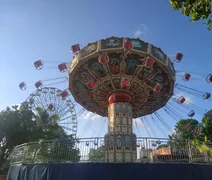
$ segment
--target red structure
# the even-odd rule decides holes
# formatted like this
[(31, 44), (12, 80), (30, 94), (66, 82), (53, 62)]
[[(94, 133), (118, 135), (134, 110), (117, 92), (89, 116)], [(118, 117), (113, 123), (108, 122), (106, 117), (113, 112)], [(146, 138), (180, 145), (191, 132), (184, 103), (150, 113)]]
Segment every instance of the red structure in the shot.
[(87, 86), (89, 89), (93, 89), (95, 87), (95, 83), (96, 82), (92, 81), (88, 83)]
[(34, 62), (34, 65), (37, 70), (39, 70), (43, 68), (43, 61), (42, 60), (38, 60)]
[(189, 73), (185, 73), (182, 79), (185, 81), (188, 81), (191, 77), (191, 75)]
[(148, 57), (146, 60), (145, 65), (145, 66), (150, 67), (152, 67), (154, 63), (154, 60)]
[(178, 101), (181, 105), (182, 104), (187, 100), (182, 96), (178, 99)]
[(98, 58), (99, 63), (103, 64), (108, 63), (109, 59), (110, 58), (106, 55), (100, 55)]
[(153, 90), (153, 91), (158, 92), (160, 92), (162, 88), (162, 85), (158, 83), (157, 83)]
[(59, 64), (58, 67), (58, 68), (60, 72), (64, 72), (67, 71), (67, 67), (66, 63), (61, 63), (63, 64)]
[(212, 74), (209, 74), (206, 79), (206, 82), (211, 83), (212, 81)]
[(35, 87), (38, 88), (42, 88), (43, 86), (42, 81), (38, 81), (35, 83)]
[(22, 90), (26, 90), (26, 86), (25, 82), (21, 82), (19, 85), (19, 88)]
[(126, 50), (131, 50), (133, 47), (132, 43), (130, 42), (125, 42), (124, 47)]
[(183, 57), (183, 54), (179, 52), (178, 52), (175, 57), (175, 61), (179, 63), (179, 61), (180, 63)]
[(76, 44), (72, 46), (71, 49), (72, 52), (75, 53), (79, 52), (81, 49), (79, 44)]

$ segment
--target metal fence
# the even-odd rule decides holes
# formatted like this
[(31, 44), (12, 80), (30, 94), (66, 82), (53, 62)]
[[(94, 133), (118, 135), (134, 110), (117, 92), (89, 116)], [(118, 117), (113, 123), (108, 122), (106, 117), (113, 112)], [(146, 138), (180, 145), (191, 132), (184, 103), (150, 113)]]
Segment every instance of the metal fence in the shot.
[[(105, 153), (104, 138), (83, 138), (75, 140), (57, 140), (26, 143), (15, 147), (10, 156), (10, 163), (23, 163), (27, 164), (36, 163), (59, 163), (82, 162), (105, 162)], [(137, 137), (137, 158), (136, 163), (140, 162), (159, 163), (167, 162), (172, 163), (212, 163), (212, 144), (200, 142), (186, 141), (180, 141), (161, 138), (145, 138)]]

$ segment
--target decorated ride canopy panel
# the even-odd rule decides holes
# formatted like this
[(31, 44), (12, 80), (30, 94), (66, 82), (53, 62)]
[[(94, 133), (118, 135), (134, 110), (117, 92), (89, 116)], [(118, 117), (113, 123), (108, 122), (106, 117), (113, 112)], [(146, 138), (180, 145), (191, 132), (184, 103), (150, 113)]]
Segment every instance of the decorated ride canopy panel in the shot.
[(110, 38), (97, 41), (89, 44), (79, 51), (73, 58), (69, 68), (69, 88), (75, 100), (89, 111), (94, 112), (102, 116), (107, 116), (108, 106), (108, 99), (111, 94), (115, 92), (124, 92), (129, 94), (132, 98), (131, 103), (133, 110), (133, 117), (138, 117), (153, 113), (155, 111), (165, 105), (165, 104), (173, 94), (173, 90), (175, 78), (175, 70), (173, 64), (166, 54), (160, 49), (139, 39), (110, 37)]

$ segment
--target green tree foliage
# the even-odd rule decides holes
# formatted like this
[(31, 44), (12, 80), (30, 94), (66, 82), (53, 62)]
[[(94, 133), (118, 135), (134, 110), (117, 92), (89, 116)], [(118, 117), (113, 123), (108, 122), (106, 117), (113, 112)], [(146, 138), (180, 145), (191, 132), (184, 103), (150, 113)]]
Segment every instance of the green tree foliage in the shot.
[(24, 162), (27, 163), (38, 163), (55, 162), (59, 163), (66, 162), (78, 162), (80, 159), (80, 153), (79, 149), (75, 148), (76, 140), (73, 136), (68, 136), (68, 139), (49, 141), (41, 141), (36, 143), (32, 143), (28, 144), (26, 148), (27, 150), (24, 158)]
[(162, 144), (157, 147), (157, 150), (164, 148), (170, 147), (169, 146), (168, 142), (167, 144)]
[(206, 24), (209, 31), (210, 30), (212, 29), (212, 16), (211, 18), (212, 10), (212, 5), (211, 0), (170, 0), (170, 2), (173, 8), (177, 10), (180, 10), (183, 15), (190, 17), (190, 21), (192, 22), (197, 21), (201, 19), (206, 20)]
[[(20, 107), (14, 106), (11, 108), (8, 107), (4, 110), (0, 112), (0, 174), (5, 173), (8, 167), (7, 161), (10, 154), (14, 147), (21, 144), (28, 142), (33, 142), (43, 140), (61, 139), (62, 138), (69, 141), (69, 145), (63, 146), (70, 150), (69, 153), (73, 149), (75, 142), (74, 138), (70, 136), (66, 135), (64, 131), (57, 123), (44, 126), (37, 126), (37, 121), (33, 120), (35, 116), (32, 111), (28, 109), (27, 104), (23, 103)], [(40, 117), (36, 116), (43, 122), (47, 122), (49, 117), (45, 111), (38, 116)], [(53, 149), (47, 149), (51, 151), (57, 147), (58, 143), (54, 145)], [(74, 157), (76, 160), (79, 159), (77, 151), (76, 153), (76, 157)], [(45, 157), (43, 152), (43, 159), (48, 159)]]
[(94, 148), (90, 149), (89, 156), (89, 161), (94, 162), (105, 162), (105, 152), (104, 147), (99, 147), (96, 149), (92, 149)]
[(202, 120), (202, 126), (203, 124), (202, 131), (204, 135), (205, 139), (205, 141), (207, 141), (212, 142), (212, 110), (211, 110), (207, 113), (208, 114), (204, 116)]
[(192, 140), (196, 138), (195, 133), (195, 131), (198, 125), (200, 125), (198, 121), (194, 119), (184, 119), (179, 121), (178, 121), (175, 126), (175, 130), (177, 135), (178, 135), (179, 140)]

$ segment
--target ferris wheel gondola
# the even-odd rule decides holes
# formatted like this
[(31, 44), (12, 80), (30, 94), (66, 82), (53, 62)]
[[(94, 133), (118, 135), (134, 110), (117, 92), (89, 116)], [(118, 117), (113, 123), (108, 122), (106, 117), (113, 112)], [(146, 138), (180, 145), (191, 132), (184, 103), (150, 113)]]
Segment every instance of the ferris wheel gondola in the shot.
[(43, 87), (45, 88), (38, 89), (28, 97), (26, 101), (28, 105), (28, 107), (32, 110), (35, 115), (35, 116), (39, 115), (38, 108), (48, 113), (49, 117), (48, 122), (43, 123), (45, 122), (40, 121), (38, 125), (45, 125), (57, 123), (67, 132), (65, 133), (76, 135), (77, 131), (77, 116), (76, 114), (74, 105), (72, 101), (71, 102), (70, 93), (66, 90), (62, 91), (56, 88), (50, 87)]

